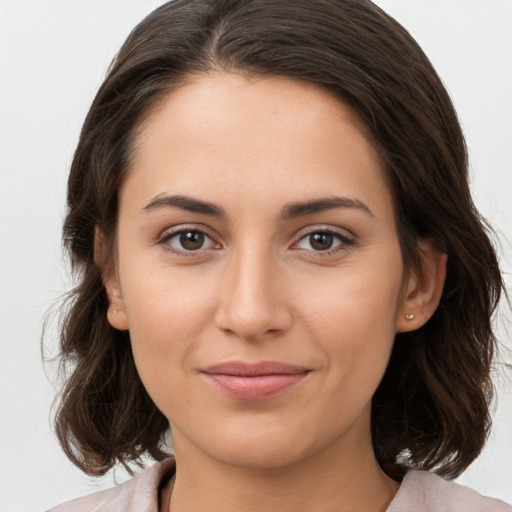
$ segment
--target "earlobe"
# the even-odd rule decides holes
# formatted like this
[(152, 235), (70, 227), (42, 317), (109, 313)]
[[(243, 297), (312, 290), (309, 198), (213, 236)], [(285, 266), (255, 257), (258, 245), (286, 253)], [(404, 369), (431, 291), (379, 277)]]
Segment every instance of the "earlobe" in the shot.
[[(104, 283), (109, 303), (109, 307), (107, 313), (107, 319), (111, 326), (119, 330), (128, 330), (128, 324), (124, 304), (119, 286), (111, 277), (104, 278)], [(117, 277), (113, 279), (117, 282)]]
[(102, 278), (109, 304), (107, 312), (107, 319), (111, 326), (119, 330), (128, 330), (128, 324), (123, 301), (121, 290), (117, 273), (116, 265), (111, 261), (112, 257), (108, 257), (109, 252), (100, 229), (96, 225), (95, 232), (94, 255), (95, 263), (102, 273)]
[(397, 332), (410, 332), (423, 326), (432, 317), (440, 302), (446, 276), (447, 254), (439, 250), (429, 240), (424, 240), (419, 243), (420, 258), (421, 264), (418, 270), (412, 272), (408, 279), (402, 306), (399, 312), (397, 322)]

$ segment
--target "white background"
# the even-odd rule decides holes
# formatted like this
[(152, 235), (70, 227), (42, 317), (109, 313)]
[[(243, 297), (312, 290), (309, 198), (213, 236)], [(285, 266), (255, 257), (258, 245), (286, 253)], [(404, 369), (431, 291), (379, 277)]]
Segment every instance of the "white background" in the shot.
[[(67, 172), (82, 121), (110, 61), (133, 26), (162, 1), (143, 0), (0, 0), (0, 510), (4, 512), (40, 511), (66, 500), (113, 484), (111, 475), (96, 483), (81, 474), (63, 457), (52, 433), (49, 409), (55, 393), (53, 366), (41, 367), (40, 338), (44, 314), (68, 288), (68, 270), (60, 247), (60, 228), (64, 211)], [(504, 270), (510, 273), (512, 228), (512, 0), (379, 0), (378, 4), (411, 30), (433, 62), (452, 95), (468, 139), (471, 161), (473, 190), (477, 205), (499, 232)], [(494, 432), (483, 455), (458, 481), (512, 503), (512, 384), (501, 378)], [(511, 335), (501, 328), (502, 340), (511, 348)], [(55, 347), (55, 332), (50, 328), (48, 348)], [(510, 321), (511, 311), (504, 311)]]

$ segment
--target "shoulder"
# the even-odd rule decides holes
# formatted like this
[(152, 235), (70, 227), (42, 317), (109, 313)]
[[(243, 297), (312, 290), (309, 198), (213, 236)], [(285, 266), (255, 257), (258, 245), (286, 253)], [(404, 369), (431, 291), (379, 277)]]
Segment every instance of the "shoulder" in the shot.
[(174, 473), (175, 464), (173, 458), (169, 458), (148, 468), (135, 478), (129, 480), (113, 488), (94, 493), (68, 502), (51, 509), (47, 512), (120, 512), (158, 512), (158, 498), (161, 482)]
[(502, 501), (484, 496), (469, 488), (453, 482), (447, 481), (432, 473), (421, 471), (408, 471), (395, 498), (386, 512), (408, 512), (412, 510), (419, 512), (512, 512), (512, 507)]

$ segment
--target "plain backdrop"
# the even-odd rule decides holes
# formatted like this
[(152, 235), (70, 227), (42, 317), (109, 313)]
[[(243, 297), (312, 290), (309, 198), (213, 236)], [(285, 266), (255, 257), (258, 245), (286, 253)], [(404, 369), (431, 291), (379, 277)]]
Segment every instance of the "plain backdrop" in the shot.
[[(41, 511), (58, 503), (114, 484), (112, 475), (95, 482), (78, 471), (63, 456), (51, 430), (50, 406), (56, 392), (55, 367), (50, 364), (43, 368), (40, 349), (40, 336), (45, 313), (69, 287), (69, 271), (60, 246), (60, 229), (64, 213), (66, 177), (84, 117), (111, 59), (133, 26), (162, 1), (138, 0), (0, 0), (0, 511), (7, 512)], [(472, 187), (478, 208), (494, 225), (499, 235), (502, 263), (510, 286), (512, 222), (512, 0), (381, 0), (376, 2), (407, 27), (431, 58), (453, 98), (467, 136), (471, 161)], [(504, 376), (500, 381), (495, 426), (485, 452), (458, 481), (512, 503), (512, 386)], [(56, 327), (50, 323), (47, 339), (49, 352), (56, 346)], [(503, 325), (499, 326), (503, 342), (511, 348), (511, 339)], [(127, 477), (120, 470), (115, 475), (119, 482)], [(503, 316), (511, 317), (511, 312), (504, 309)]]

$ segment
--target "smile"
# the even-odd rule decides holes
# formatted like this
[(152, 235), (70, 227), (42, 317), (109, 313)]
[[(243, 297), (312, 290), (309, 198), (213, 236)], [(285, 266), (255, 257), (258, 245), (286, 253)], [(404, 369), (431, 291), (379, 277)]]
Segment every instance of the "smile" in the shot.
[(233, 399), (251, 401), (259, 401), (269, 399), (279, 395), (300, 382), (308, 375), (311, 370), (306, 368), (273, 362), (264, 362), (256, 364), (251, 364), (239, 362), (224, 363), (206, 368), (200, 372), (207, 382), (218, 390)]

